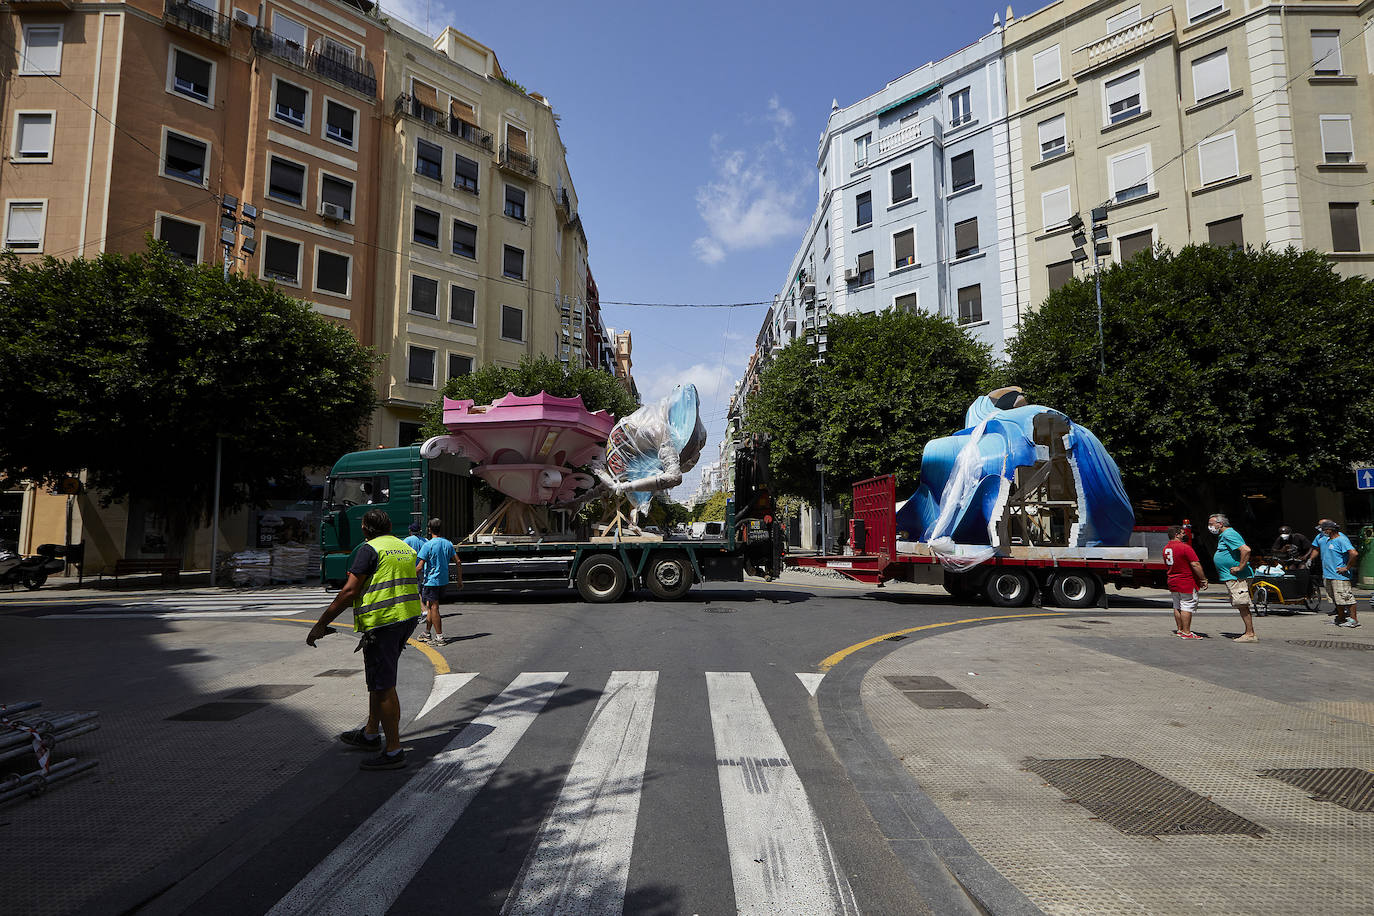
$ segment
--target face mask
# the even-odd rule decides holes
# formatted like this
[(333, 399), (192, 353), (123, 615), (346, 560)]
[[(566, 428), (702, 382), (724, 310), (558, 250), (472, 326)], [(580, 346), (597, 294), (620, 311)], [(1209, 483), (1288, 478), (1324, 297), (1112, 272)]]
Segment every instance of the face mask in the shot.
[(1286, 541), (1290, 539), (1291, 535), (1289, 534), (1283, 534), (1279, 536), (1281, 537), (1281, 539)]
[(1220, 526), (1210, 525), (1209, 524), (1208, 529), (1211, 533), (1215, 535), (1220, 534), (1221, 530)]

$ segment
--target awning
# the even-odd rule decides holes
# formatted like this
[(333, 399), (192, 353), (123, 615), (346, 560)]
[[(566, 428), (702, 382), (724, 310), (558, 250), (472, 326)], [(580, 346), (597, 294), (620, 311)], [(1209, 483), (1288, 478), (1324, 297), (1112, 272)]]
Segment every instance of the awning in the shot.
[(888, 105), (877, 112), (879, 116), (883, 115), (913, 101), (921, 98), (938, 91), (942, 88), (942, 84), (935, 83), (905, 97), (896, 102)]

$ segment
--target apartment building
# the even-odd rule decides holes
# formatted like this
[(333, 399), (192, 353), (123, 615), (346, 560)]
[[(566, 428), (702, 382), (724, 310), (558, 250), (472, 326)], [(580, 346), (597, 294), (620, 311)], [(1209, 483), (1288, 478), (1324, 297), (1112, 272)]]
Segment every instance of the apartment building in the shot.
[(1369, 91), (1374, 33), (1369, 30), (1370, 4), (1353, 1), (1272, 3), (1235, 0), (1187, 0), (1151, 7), (1132, 0), (1061, 0), (1006, 25), (1005, 39), (1019, 311), (1036, 308), (1049, 292), (1092, 265), (1092, 240), (1075, 263), (1070, 218), (1077, 213), (1090, 225), (1093, 208), (1105, 208), (1106, 233), (1100, 249), (1109, 260), (1124, 260), (1160, 241), (1174, 248), (1190, 243), (1292, 246), (1324, 250), (1341, 272), (1370, 275), (1374, 228), (1366, 163), (1374, 146), (1374, 120)]
[(627, 330), (618, 332), (613, 328), (609, 328), (608, 335), (613, 342), (613, 353), (614, 375), (634, 398), (639, 399), (640, 393), (633, 377), (632, 370), (632, 354), (633, 348), (631, 331)]
[(391, 116), (386, 128), (387, 157), (397, 165), (380, 176), (388, 208), (379, 230), (380, 256), (376, 291), (378, 332), (387, 360), (379, 380), (381, 406), (371, 433), (376, 444), (410, 443), (418, 437), (424, 406), (433, 403), (446, 381), (486, 364), (513, 366), (523, 357), (542, 354), (571, 361), (584, 359), (587, 283), (587, 245), (553, 109), (544, 97), (524, 91), (504, 74), (493, 50), (450, 27), (433, 40), (395, 21), (387, 37), (386, 82)]

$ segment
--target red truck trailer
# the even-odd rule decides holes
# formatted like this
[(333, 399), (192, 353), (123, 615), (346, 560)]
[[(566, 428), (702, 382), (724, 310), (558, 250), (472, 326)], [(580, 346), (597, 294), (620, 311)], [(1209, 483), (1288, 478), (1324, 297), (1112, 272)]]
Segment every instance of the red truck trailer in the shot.
[(886, 475), (855, 483), (853, 490), (853, 531), (847, 555), (788, 557), (788, 565), (830, 569), (862, 583), (879, 584), (889, 581), (942, 585), (956, 598), (971, 599), (982, 596), (997, 607), (1022, 607), (1041, 595), (1043, 604), (1069, 608), (1091, 607), (1103, 603), (1108, 583), (1117, 587), (1166, 587), (1167, 570), (1161, 555), (1166, 539), (1164, 528), (1136, 527), (1129, 547), (1084, 547), (1011, 544), (997, 548), (993, 556), (963, 572), (947, 569), (925, 543), (897, 540), (895, 477)]

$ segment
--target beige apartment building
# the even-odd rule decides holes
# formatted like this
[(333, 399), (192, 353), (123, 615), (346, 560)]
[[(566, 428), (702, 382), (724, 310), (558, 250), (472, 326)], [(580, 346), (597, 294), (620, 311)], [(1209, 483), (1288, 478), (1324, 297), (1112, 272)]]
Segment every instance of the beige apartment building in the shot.
[(387, 156), (395, 165), (380, 176), (387, 207), (379, 228), (380, 259), (377, 281), (377, 333), (387, 360), (379, 379), (381, 406), (372, 430), (374, 444), (409, 444), (418, 438), (423, 408), (434, 401), (448, 379), (471, 372), (478, 365), (514, 366), (523, 356), (545, 355), (583, 364), (588, 286), (587, 246), (553, 108), (543, 96), (525, 91), (505, 76), (493, 50), (450, 28), (432, 40), (404, 25), (394, 22), (387, 38)]
[(1326, 252), (1341, 272), (1369, 275), (1374, 264), (1374, 222), (1367, 165), (1374, 145), (1372, 2), (1355, 0), (1274, 3), (1255, 0), (1186, 0), (1153, 6), (1136, 0), (1061, 0), (1022, 18), (1006, 17), (1005, 48), (1019, 315), (1037, 307), (1049, 292), (1091, 265), (1092, 239), (1086, 247), (1087, 261), (1075, 265), (1070, 218), (1077, 213), (1090, 225), (1092, 209), (1106, 206), (1108, 260), (1124, 260), (1160, 241), (1175, 248), (1191, 242), (1313, 248)]

